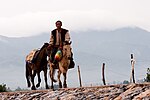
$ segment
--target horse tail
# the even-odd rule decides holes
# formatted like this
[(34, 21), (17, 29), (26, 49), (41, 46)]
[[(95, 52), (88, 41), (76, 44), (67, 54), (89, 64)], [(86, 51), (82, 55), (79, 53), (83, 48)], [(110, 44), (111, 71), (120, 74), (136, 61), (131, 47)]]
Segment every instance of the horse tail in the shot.
[(30, 62), (26, 61), (26, 70), (25, 75), (26, 73), (26, 78), (28, 86), (29, 88), (31, 86), (30, 82), (29, 78), (30, 80), (29, 68), (29, 63)]

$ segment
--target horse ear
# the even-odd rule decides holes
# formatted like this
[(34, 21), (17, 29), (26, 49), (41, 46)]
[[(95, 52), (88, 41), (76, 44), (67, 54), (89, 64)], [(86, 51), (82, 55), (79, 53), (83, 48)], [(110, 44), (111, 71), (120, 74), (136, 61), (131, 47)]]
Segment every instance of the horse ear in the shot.
[(50, 44), (48, 43), (44, 43), (45, 46), (48, 46)]
[(72, 41), (71, 42), (70, 40), (69, 45), (71, 45)]
[(72, 41), (68, 42), (69, 41), (64, 41), (64, 45), (69, 45), (73, 42)]

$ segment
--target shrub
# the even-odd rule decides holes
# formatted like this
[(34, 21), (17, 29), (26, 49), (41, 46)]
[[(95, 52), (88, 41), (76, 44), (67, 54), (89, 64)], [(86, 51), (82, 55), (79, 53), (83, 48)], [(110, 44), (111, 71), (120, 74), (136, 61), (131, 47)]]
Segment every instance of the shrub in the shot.
[(6, 92), (7, 91), (6, 86), (6, 84), (2, 84), (1, 86), (0, 84), (0, 92)]
[(145, 81), (148, 82), (150, 82), (150, 68), (147, 68), (147, 73)]

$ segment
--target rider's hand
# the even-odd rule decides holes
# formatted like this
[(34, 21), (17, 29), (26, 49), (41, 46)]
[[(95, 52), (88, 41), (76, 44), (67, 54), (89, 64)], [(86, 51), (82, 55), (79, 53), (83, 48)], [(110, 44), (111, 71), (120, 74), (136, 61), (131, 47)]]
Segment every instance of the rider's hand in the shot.
[(60, 46), (59, 49), (62, 50), (62, 46)]
[(62, 47), (63, 49), (62, 43), (59, 47), (60, 50), (62, 50)]

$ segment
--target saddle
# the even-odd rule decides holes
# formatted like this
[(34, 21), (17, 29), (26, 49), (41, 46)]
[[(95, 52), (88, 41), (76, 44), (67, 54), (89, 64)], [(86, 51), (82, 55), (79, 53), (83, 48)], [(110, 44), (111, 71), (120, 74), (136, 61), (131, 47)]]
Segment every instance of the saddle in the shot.
[[(73, 59), (73, 52), (72, 55), (70, 59), (70, 64), (68, 69), (70, 69), (74, 68), (75, 64), (75, 63)], [(59, 69), (58, 65), (59, 67), (58, 62), (58, 60), (55, 64), (54, 69)], [(56, 52), (55, 58), (56, 57), (58, 56)]]

